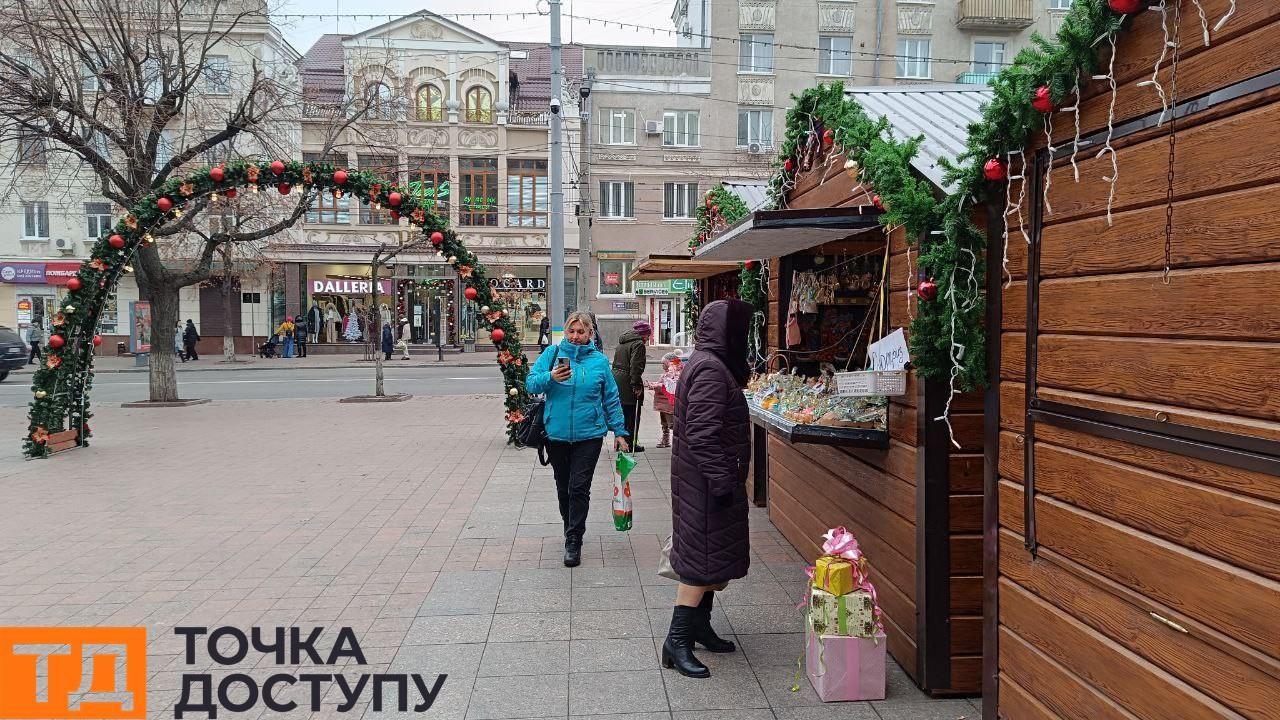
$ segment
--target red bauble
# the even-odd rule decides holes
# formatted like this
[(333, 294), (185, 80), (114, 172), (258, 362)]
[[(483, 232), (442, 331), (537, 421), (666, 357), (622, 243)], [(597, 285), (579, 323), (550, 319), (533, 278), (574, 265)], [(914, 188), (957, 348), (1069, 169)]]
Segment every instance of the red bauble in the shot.
[(400, 193), (396, 192), (393, 192), (388, 195), (388, 204), (393, 207), (397, 207), (401, 205), (402, 197)]
[(788, 158), (784, 160), (783, 167), (784, 171), (788, 172), (788, 173), (793, 171), (795, 167), (795, 164), (792, 158)]
[(874, 207), (878, 210), (882, 211), (885, 209), (882, 200), (878, 194), (873, 194), (871, 200)]
[(997, 182), (1006, 180), (1008, 176), (1007, 168), (1007, 164), (1003, 161), (997, 158), (991, 158), (984, 164), (983, 171), (984, 175), (988, 180)]
[(278, 160), (271, 162), (270, 167), (271, 171), (276, 175), (281, 175), (285, 170), (285, 162)]
[(498, 343), (502, 342), (505, 338), (505, 331), (500, 328), (496, 328), (491, 331), (491, 338), (494, 343)]
[(755, 260), (748, 260), (744, 262), (744, 268), (747, 270), (754, 270), (757, 264)]
[(711, 212), (714, 214), (719, 214), (720, 210), (719, 205), (717, 204), (711, 206)]
[(348, 173), (344, 170), (336, 170), (333, 175), (333, 182), (338, 185), (342, 185), (346, 183), (348, 178)]
[(109, 246), (115, 249), (122, 249), (125, 245), (125, 241), (123, 237), (117, 234), (114, 234), (109, 237), (108, 242)]
[(235, 198), (237, 194), (237, 191), (234, 187), (225, 191), (225, 197), (229, 199)]
[(66, 286), (69, 290), (74, 291), (81, 289), (82, 283), (78, 277), (72, 277), (67, 280)]
[(209, 171), (209, 178), (215, 182), (222, 182), (225, 177), (225, 172), (223, 166), (214, 166)]
[(1040, 86), (1034, 92), (1032, 102), (1033, 108), (1042, 113), (1048, 113), (1052, 112), (1056, 109), (1056, 105), (1052, 100), (1050, 90), (1047, 86)]
[(430, 240), (432, 244), (438, 246), (442, 244), (444, 237), (442, 233), (437, 231), (431, 233)]
[(824, 145), (829, 146), (833, 144), (834, 140), (834, 131), (830, 129), (826, 129), (823, 134), (822, 139)]
[(96, 347), (101, 345), (103, 341), (102, 337), (99, 335), (95, 335), (92, 339), (92, 344)]
[(50, 336), (47, 342), (48, 346), (52, 349), (57, 349), (62, 347), (65, 343), (64, 338), (60, 335), (55, 334)]
[(390, 216), (394, 223), (400, 221), (400, 215), (398, 211), (392, 210), (390, 212)]
[(157, 200), (156, 205), (160, 211), (166, 213), (170, 211), (173, 207), (173, 203), (168, 197), (161, 197)]
[(937, 296), (938, 288), (937, 284), (931, 280), (926, 280), (919, 283), (917, 287), (917, 294), (922, 300), (931, 301)]
[(467, 300), (474, 301), (478, 295), (478, 291), (473, 287), (467, 287), (464, 291), (464, 295)]
[(1108, 5), (1114, 12), (1122, 14), (1131, 14), (1139, 11), (1143, 8), (1145, 4), (1144, 0), (1109, 0)]
[(292, 186), (288, 183), (282, 182), (277, 185), (278, 192), (282, 195), (287, 195), (290, 193)]

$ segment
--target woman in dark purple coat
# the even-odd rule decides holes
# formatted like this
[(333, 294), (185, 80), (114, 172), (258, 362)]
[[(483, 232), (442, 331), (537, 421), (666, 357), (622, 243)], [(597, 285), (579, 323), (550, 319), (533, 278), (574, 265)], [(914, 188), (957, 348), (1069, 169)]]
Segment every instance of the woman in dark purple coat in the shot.
[(749, 563), (748, 511), (745, 482), (750, 456), (749, 416), (743, 390), (749, 379), (747, 339), (753, 308), (741, 300), (723, 300), (710, 303), (701, 313), (696, 331), (695, 350), (682, 372), (675, 407), (675, 432), (670, 476), (673, 513), (673, 531), (670, 558), (672, 568), (680, 577), (673, 616), (662, 654), (663, 665), (691, 677), (709, 677), (709, 670), (692, 653), (695, 641), (713, 652), (733, 652), (735, 645), (716, 636), (710, 622), (714, 591), (747, 574)]

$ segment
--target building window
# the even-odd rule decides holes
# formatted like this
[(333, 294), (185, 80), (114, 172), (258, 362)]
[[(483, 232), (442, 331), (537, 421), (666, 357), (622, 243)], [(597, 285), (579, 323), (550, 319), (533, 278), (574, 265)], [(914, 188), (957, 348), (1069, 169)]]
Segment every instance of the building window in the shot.
[(42, 165), (47, 164), (47, 148), (44, 136), (30, 134), (23, 134), (18, 139), (18, 161), (23, 164)]
[(930, 39), (909, 39), (903, 38), (898, 41), (897, 75), (902, 78), (929, 79), (931, 75), (930, 61), (931, 43)]
[(394, 101), (391, 90), (386, 84), (379, 82), (373, 82), (366, 87), (365, 100), (367, 104), (366, 117), (372, 120), (391, 120), (393, 116)]
[(461, 158), (459, 162), (460, 166), (460, 225), (494, 227), (498, 225), (497, 199), (498, 195), (497, 158)]
[(23, 203), (24, 209), (24, 238), (31, 239), (49, 239), (49, 218), (48, 203), (44, 201), (29, 201)]
[(242, 304), (261, 304), (261, 293), (255, 292), (242, 292), (242, 296), (241, 300)]
[(1072, 4), (1072, 0), (1049, 0), (1049, 10), (1069, 10)]
[(614, 145), (626, 145), (635, 144), (636, 118), (635, 111), (628, 109), (615, 109), (604, 109), (604, 122), (601, 129), (603, 143)]
[(739, 45), (739, 71), (753, 73), (772, 73), (774, 69), (773, 34), (741, 34)]
[(442, 122), (444, 118), (444, 110), (443, 95), (441, 89), (433, 84), (428, 83), (422, 85), (417, 89), (415, 98), (416, 120), (423, 121)]
[(664, 219), (688, 219), (693, 217), (698, 199), (698, 188), (697, 183), (677, 183), (669, 182), (664, 184)]
[[(399, 178), (397, 158), (392, 156), (379, 156), (359, 155), (358, 160), (359, 170), (370, 172), (386, 184), (399, 183)], [(392, 224), (389, 209), (384, 207), (375, 207), (370, 203), (361, 203), (359, 223), (364, 224)]]
[(108, 296), (108, 298), (99, 314), (99, 331), (103, 334), (116, 334), (118, 323), (118, 303), (116, 295), (113, 293)]
[(852, 66), (852, 38), (847, 36), (819, 36), (819, 67), (818, 72), (821, 74), (847, 76), (851, 74)]
[(634, 218), (634, 183), (619, 181), (601, 181), (600, 186), (600, 199), (601, 217), (608, 218)]
[(476, 123), (493, 123), (492, 94), (487, 88), (476, 86), (467, 90), (465, 97), (465, 121)]
[(220, 55), (206, 55), (203, 77), (205, 91), (212, 94), (229, 94), (231, 90), (230, 85), (230, 68), (228, 56)]
[(737, 146), (744, 147), (757, 143), (765, 147), (772, 147), (772, 110), (739, 110), (738, 119)]
[[(306, 214), (306, 222), (317, 224), (349, 224), (351, 197), (345, 194), (339, 198), (335, 198), (333, 192), (321, 190), (317, 192), (313, 201)], [(335, 159), (331, 156), (327, 157), (320, 153), (303, 153), (303, 161), (307, 163), (331, 163)]]
[(166, 129), (161, 131), (158, 140), (156, 148), (154, 172), (161, 172), (174, 156), (174, 142), (172, 138), (172, 134), (170, 130)]
[(448, 158), (428, 157), (409, 157), (409, 194), (417, 200), (419, 204), (441, 216), (448, 217), (450, 186), (449, 162)]
[(598, 263), (599, 271), (599, 288), (598, 295), (602, 296), (619, 295), (629, 295), (631, 291), (630, 284), (630, 275), (632, 268), (632, 260), (602, 260)]
[(87, 238), (96, 239), (109, 235), (113, 225), (110, 203), (85, 203), (85, 209), (87, 220)]
[(209, 233), (213, 234), (224, 234), (229, 235), (237, 233), (240, 228), (240, 216), (224, 206), (221, 208), (211, 212), (208, 216)]
[(1005, 57), (1005, 43), (990, 41), (976, 41), (973, 45), (973, 72), (983, 74), (994, 74), (1000, 72), (1003, 66)]
[(679, 110), (681, 111), (664, 111), (663, 145), (670, 147), (695, 147), (700, 144), (699, 115), (697, 111)]
[(544, 160), (508, 160), (508, 226), (517, 227), (547, 227), (549, 202), (548, 162)]

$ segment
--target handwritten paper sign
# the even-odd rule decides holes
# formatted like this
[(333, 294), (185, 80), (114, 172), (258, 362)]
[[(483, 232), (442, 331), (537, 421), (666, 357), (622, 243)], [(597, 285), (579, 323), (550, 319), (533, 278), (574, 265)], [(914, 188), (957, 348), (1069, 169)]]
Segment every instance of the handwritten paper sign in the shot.
[(869, 346), (872, 364), (872, 370), (903, 370), (910, 359), (903, 329), (899, 328), (892, 333)]

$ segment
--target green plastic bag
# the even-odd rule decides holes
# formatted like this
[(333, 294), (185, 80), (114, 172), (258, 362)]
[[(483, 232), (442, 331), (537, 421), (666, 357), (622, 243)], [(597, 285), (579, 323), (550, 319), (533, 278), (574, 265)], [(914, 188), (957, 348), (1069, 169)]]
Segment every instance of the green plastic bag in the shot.
[(626, 531), (632, 528), (633, 521), (633, 508), (628, 476), (637, 463), (635, 459), (630, 453), (620, 452), (616, 454), (614, 471), (612, 504), (615, 529), (619, 531)]

